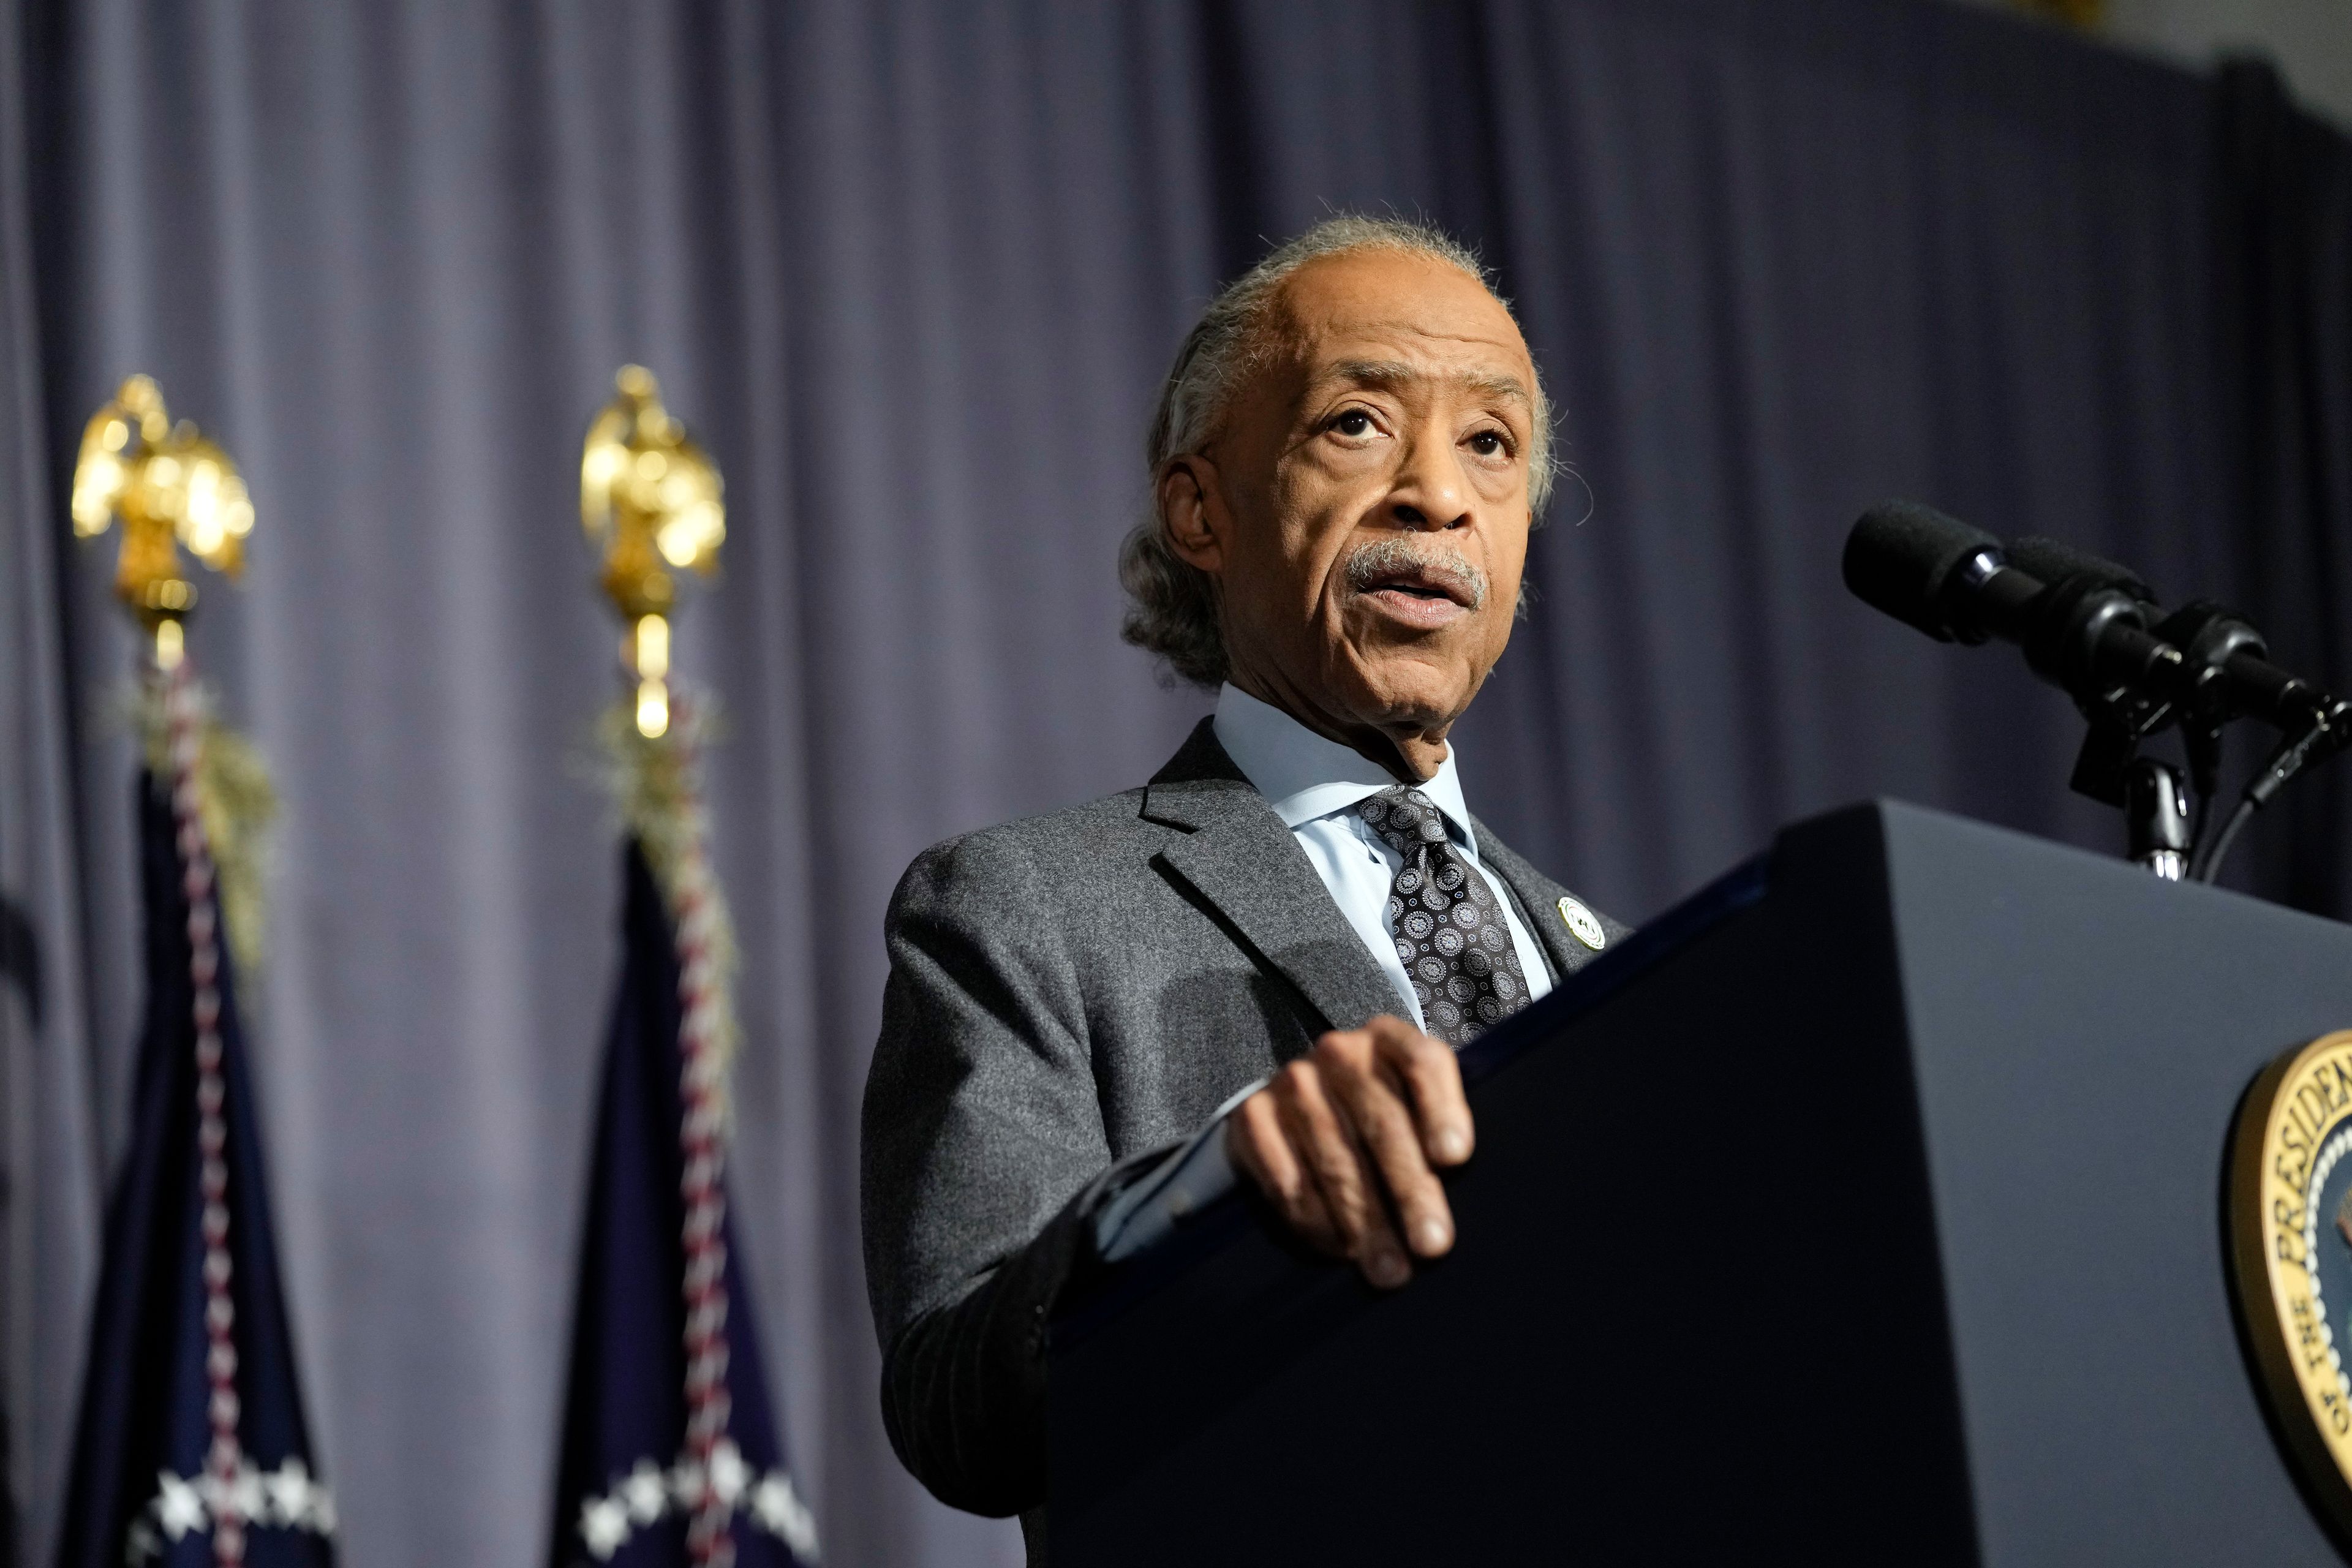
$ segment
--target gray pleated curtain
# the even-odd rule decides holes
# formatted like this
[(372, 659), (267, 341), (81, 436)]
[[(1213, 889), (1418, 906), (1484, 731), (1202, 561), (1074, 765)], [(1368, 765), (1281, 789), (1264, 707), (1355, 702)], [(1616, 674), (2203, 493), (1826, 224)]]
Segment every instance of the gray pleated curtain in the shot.
[[(249, 1001), (285, 1264), (310, 1396), (352, 1566), (529, 1563), (543, 1553), (595, 1059), (616, 958), (615, 825), (584, 773), (616, 641), (576, 524), (577, 442), (620, 363), (641, 361), (726, 470), (731, 528), (722, 582), (683, 612), (677, 661), (725, 707), (711, 813), (744, 949), (735, 1198), (791, 1449), (838, 1564), (1017, 1562), (1016, 1533), (939, 1509), (896, 1467), (881, 1434), (856, 1239), (855, 1113), (879, 1005), (881, 907), (908, 858), (941, 836), (1139, 782), (1206, 707), (1117, 643), (1116, 541), (1145, 500), (1141, 428), (1173, 344), (1219, 279), (1330, 206), (1405, 211), (1445, 222), (1498, 264), (1562, 407), (1570, 478), (1533, 556), (1538, 604), (1460, 738), (1471, 801), (1538, 861), (1627, 918), (1649, 916), (1803, 812), (1885, 792), (2109, 848), (2120, 829), (2063, 789), (2076, 721), (2003, 652), (1938, 649), (1844, 599), (1835, 564), (1844, 526), (1879, 495), (1916, 493), (2004, 532), (2054, 532), (2131, 559), (2161, 586), (2275, 609), (2282, 658), (2343, 668), (2343, 144), (2242, 74), (2230, 89), (1933, 0), (1572, 0), (1324, 5), (374, 4), (17, 0), (0, 45), (0, 916), (8, 981), (0, 981), (9, 1462), (30, 1562), (54, 1529), (103, 1186), (124, 1131), (135, 985), (128, 742), (109, 710), (133, 648), (105, 595), (112, 545), (72, 545), (58, 500), (81, 418), (134, 369), (242, 461), (260, 513), (246, 584), (205, 589), (194, 654), (273, 767), (281, 796), (268, 958)], [(2341, 904), (2343, 796), (2315, 790), (2293, 819), (2256, 825), (2243, 874), (2315, 908)]]

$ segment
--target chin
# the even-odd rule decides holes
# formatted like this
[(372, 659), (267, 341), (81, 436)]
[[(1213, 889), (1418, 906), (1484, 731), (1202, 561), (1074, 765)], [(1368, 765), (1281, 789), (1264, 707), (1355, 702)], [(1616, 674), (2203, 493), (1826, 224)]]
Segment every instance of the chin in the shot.
[(1445, 728), (1465, 707), (1478, 682), (1454, 660), (1439, 662), (1404, 648), (1360, 653), (1356, 663), (1363, 689), (1365, 718), (1385, 728), (1405, 727), (1423, 731)]

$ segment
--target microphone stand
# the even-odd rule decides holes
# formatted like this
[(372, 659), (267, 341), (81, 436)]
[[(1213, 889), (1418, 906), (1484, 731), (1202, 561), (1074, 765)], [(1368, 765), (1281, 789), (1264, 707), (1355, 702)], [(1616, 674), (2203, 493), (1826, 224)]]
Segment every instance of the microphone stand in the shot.
[(2131, 763), (2126, 787), (2126, 815), (2129, 858), (2162, 879), (2180, 881), (2188, 871), (2192, 841), (2184, 780), (2179, 769), (2153, 758), (2138, 757)]

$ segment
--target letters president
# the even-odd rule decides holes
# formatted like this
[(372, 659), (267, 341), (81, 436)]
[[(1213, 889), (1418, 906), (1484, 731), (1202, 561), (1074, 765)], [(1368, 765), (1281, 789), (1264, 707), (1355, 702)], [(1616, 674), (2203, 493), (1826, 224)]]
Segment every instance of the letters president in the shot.
[(965, 836), (925, 852), (905, 875), (886, 920), (891, 970), (864, 1110), (862, 1200), (869, 1289), (884, 1354), (885, 1425), (902, 1460), (945, 1502), (988, 1514), (1034, 1510), (1045, 1500), (1044, 1321), (1073, 1273), (1124, 1255), (1238, 1177), (1297, 1235), (1388, 1289), (1453, 1245), (1452, 1219), (1435, 1171), (1470, 1158), (1474, 1136), (1453, 1048), (1553, 985), (1617, 934), (1476, 822), (1447, 735), (1503, 651), (1514, 622), (1528, 533), (1550, 478), (1549, 408), (1520, 331), (1470, 256), (1439, 235), (1396, 221), (1340, 217), (1282, 247), (1214, 300), (1179, 352), (1149, 438), (1155, 507), (1121, 552), (1129, 637), (1218, 696), (1216, 710), (1147, 785), (1079, 807)]

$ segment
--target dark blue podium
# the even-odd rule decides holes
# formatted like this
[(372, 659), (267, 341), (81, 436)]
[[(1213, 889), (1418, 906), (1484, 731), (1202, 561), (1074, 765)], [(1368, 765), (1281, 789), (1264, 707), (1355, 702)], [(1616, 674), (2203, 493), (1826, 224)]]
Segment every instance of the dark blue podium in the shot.
[(1391, 1297), (1283, 1242), (1246, 1199), (1224, 1203), (1064, 1310), (1051, 1328), (1052, 1565), (1807, 1562), (2294, 1565), (2340, 1563), (2267, 1426), (2233, 1316), (2221, 1197), (2233, 1110), (2251, 1079), (2280, 1051), (2352, 1023), (2352, 929), (1916, 807), (1883, 804), (1843, 810), (1784, 830), (1769, 852), (1661, 919), (1465, 1053), (1480, 1152), (1449, 1184), (1460, 1236), (1454, 1254)]

